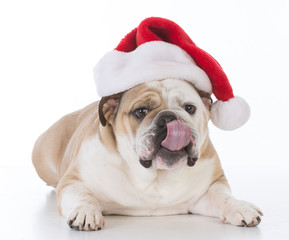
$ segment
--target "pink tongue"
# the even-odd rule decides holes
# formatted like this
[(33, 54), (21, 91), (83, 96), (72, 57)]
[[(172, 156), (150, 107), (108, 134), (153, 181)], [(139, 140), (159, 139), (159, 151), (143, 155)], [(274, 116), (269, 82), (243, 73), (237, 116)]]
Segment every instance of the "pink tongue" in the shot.
[(161, 145), (165, 148), (171, 151), (178, 151), (182, 149), (184, 147), (188, 145), (191, 139), (191, 131), (190, 127), (184, 124), (180, 121), (179, 120), (175, 120), (168, 123), (167, 124), (167, 134), (166, 138), (162, 141)]

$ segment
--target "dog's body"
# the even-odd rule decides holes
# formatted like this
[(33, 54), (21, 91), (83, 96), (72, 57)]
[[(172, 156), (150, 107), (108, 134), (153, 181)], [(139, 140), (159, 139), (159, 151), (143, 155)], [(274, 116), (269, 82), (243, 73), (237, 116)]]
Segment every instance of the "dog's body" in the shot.
[[(49, 185), (56, 187), (58, 198), (58, 208), (60, 213), (67, 217), (69, 226), (81, 230), (95, 230), (104, 226), (103, 214), (115, 214), (139, 216), (164, 215), (192, 213), (218, 217), (223, 221), (227, 221), (235, 225), (256, 226), (260, 221), (261, 211), (252, 204), (234, 199), (231, 195), (229, 186), (225, 177), (217, 154), (209, 138), (208, 127), (210, 102), (206, 98), (202, 98), (191, 84), (185, 81), (168, 79), (160, 81), (154, 81), (139, 85), (121, 94), (106, 98), (83, 109), (65, 116), (44, 133), (36, 142), (33, 153), (33, 162), (40, 177)], [(189, 137), (185, 134), (190, 131)]]

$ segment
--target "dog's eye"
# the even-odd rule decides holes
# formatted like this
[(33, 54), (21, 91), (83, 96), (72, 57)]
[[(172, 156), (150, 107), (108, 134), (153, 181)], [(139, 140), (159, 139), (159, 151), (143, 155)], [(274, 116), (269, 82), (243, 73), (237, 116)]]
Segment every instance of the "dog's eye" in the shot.
[(150, 111), (146, 108), (140, 108), (134, 111), (134, 116), (140, 119), (144, 118), (149, 112)]
[(195, 113), (196, 109), (197, 108), (193, 105), (188, 105), (190, 104), (186, 105), (185, 104), (184, 109), (185, 111), (192, 115), (193, 114)]

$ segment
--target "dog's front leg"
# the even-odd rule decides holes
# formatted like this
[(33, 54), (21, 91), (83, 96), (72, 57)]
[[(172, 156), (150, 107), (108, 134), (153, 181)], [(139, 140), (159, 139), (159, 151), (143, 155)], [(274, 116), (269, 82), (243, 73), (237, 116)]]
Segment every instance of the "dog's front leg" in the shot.
[(211, 185), (209, 189), (190, 210), (193, 213), (209, 216), (219, 217), (223, 223), (227, 221), (228, 222), (234, 225), (241, 226), (255, 226), (259, 224), (263, 215), (260, 209), (253, 204), (248, 202), (235, 199), (231, 194), (230, 189), (224, 176), (217, 181)]
[(89, 190), (84, 185), (81, 181), (75, 180), (67, 180), (60, 183), (57, 188), (58, 202), (58, 207), (60, 214), (67, 218), (67, 222), (69, 226), (73, 229), (78, 230), (99, 230), (104, 227), (104, 219), (101, 212), (101, 209), (97, 200)]

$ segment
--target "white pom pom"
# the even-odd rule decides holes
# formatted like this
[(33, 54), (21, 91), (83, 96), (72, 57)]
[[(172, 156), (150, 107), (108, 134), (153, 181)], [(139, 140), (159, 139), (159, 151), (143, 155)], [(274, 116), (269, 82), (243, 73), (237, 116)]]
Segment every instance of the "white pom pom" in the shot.
[(230, 99), (227, 101), (217, 101), (213, 104), (210, 113), (211, 111), (211, 119), (214, 125), (223, 130), (233, 130), (238, 128), (245, 124), (248, 120), (250, 116), (250, 108), (248, 104), (243, 98), (236, 96), (234, 98)]

